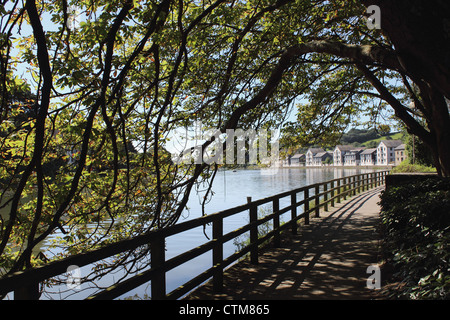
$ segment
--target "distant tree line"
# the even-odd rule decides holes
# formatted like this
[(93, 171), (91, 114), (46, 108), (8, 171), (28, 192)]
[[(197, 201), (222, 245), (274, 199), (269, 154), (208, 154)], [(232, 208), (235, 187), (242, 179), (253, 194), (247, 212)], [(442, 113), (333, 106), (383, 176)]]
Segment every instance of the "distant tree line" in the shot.
[(359, 143), (363, 143), (367, 141), (379, 138), (381, 136), (377, 131), (377, 130), (373, 128), (371, 129), (360, 129), (352, 128), (354, 129), (350, 129), (346, 134), (345, 132), (340, 140), (341, 145), (342, 144), (352, 144), (356, 142)]

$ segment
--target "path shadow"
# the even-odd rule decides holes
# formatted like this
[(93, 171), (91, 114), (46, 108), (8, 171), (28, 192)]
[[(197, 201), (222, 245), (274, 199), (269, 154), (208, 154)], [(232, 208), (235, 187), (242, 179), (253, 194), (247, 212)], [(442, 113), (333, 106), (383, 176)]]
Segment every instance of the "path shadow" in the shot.
[(224, 278), (224, 291), (220, 294), (214, 293), (210, 282), (187, 295), (186, 299), (234, 299), (238, 300), (257, 299), (368, 299), (372, 297), (370, 289), (366, 289), (367, 267), (377, 261), (379, 235), (377, 229), (379, 221), (379, 209), (378, 205), (380, 188), (356, 196), (336, 206), (332, 212), (321, 212), (321, 218), (312, 218), (309, 226), (301, 226), (298, 235), (285, 234), (280, 248), (266, 248), (261, 254), (258, 265), (252, 265), (247, 259), (234, 265), (225, 271)]

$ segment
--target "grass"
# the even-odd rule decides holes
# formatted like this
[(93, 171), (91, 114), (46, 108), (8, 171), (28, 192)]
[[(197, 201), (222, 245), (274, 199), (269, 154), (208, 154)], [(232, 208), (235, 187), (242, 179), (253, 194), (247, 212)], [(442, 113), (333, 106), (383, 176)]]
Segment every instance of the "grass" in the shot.
[(408, 159), (407, 159), (392, 169), (391, 173), (436, 173), (436, 168), (430, 167), (424, 165), (416, 164), (411, 164)]
[(386, 140), (387, 140), (388, 137), (393, 140), (402, 140), (403, 136), (403, 133), (399, 132), (395, 133), (380, 137), (376, 139), (366, 141), (366, 142), (361, 143), (362, 146), (368, 146), (374, 142), (378, 145), (381, 141)]

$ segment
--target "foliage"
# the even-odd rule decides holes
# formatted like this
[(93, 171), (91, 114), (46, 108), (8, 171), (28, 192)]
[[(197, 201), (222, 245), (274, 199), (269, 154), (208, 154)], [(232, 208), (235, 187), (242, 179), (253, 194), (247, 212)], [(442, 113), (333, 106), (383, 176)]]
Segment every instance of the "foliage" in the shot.
[(429, 147), (423, 143), (423, 141), (412, 135), (407, 135), (406, 144), (406, 151), (409, 159), (414, 159), (414, 163), (418, 165), (430, 167), (434, 167), (434, 162), (433, 158), (432, 153)]
[(375, 129), (371, 129), (369, 130), (352, 128), (347, 132), (343, 134), (341, 140), (340, 138), (340, 143), (343, 144), (351, 144), (355, 142), (361, 143), (380, 137), (378, 133)]
[(397, 132), (399, 133), (392, 133), (389, 135), (385, 136), (375, 139), (367, 141), (361, 144), (363, 146), (369, 148), (374, 148), (378, 147), (379, 143), (383, 140), (402, 140), (402, 142), (405, 138), (403, 133), (401, 132)]
[[(392, 80), (409, 83), (408, 72), (393, 58), (393, 46), (380, 30), (368, 30), (364, 16), (365, 8), (358, 0), (346, 1), (287, 0), (205, 1), (68, 0), (56, 1), (15, 0), (0, 2), (0, 91), (2, 95), (0, 114), (0, 205), (3, 210), (0, 221), (0, 261), (2, 274), (24, 269), (86, 251), (174, 224), (178, 221), (192, 191), (202, 182), (212, 183), (218, 168), (216, 164), (176, 164), (165, 149), (174, 129), (190, 127), (198, 120), (225, 133), (227, 129), (279, 128), (293, 107), (297, 106), (297, 121), (286, 125), (287, 139), (304, 145), (327, 143), (338, 138), (345, 127), (357, 121), (361, 112), (373, 120), (379, 119), (387, 109), (386, 96), (373, 90), (373, 76), (383, 80), (383, 88), (393, 93), (397, 102), (404, 105), (410, 98), (409, 92)], [(144, 260), (147, 248), (143, 247), (124, 254), (103, 268), (95, 268), (106, 272), (126, 263), (136, 266), (136, 260)], [(203, 154), (212, 141), (206, 141), (202, 147)]]
[(393, 168), (391, 172), (394, 173), (417, 173), (436, 172), (436, 169), (432, 167), (418, 164), (412, 164), (409, 159), (406, 159), (397, 166)]
[(449, 180), (433, 178), (423, 181), (390, 187), (382, 193), (381, 199), (384, 240), (383, 247), (385, 259), (394, 266), (394, 272), (393, 281), (400, 281), (405, 285), (390, 294), (409, 299), (450, 299), (450, 215), (450, 184)]

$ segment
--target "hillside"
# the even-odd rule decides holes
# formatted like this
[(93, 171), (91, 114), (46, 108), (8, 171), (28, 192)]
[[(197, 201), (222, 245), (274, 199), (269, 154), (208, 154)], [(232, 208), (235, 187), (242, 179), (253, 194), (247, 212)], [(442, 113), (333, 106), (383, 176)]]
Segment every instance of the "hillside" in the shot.
[[(382, 140), (400, 140), (405, 141), (405, 134), (400, 132), (395, 132), (384, 135), (381, 135), (374, 129), (367, 130), (363, 129), (351, 129), (346, 133), (344, 133), (340, 140), (336, 145), (351, 145), (358, 147), (376, 148)], [(298, 153), (305, 154), (309, 147), (320, 147), (318, 146), (310, 146), (301, 148), (293, 149), (295, 148), (290, 149), (286, 148), (286, 149), (282, 151), (282, 154), (288, 154), (292, 155)], [(335, 145), (330, 145), (323, 148), (328, 151), (334, 151)]]
[(346, 145), (349, 144), (357, 146), (362, 146), (371, 148), (375, 148), (382, 140), (403, 140), (403, 133), (399, 132), (395, 132), (384, 135), (380, 135), (375, 129), (366, 130), (364, 129), (351, 129), (346, 134), (345, 132), (340, 140), (340, 144)]
[(404, 134), (400, 132), (395, 132), (397, 133), (393, 133), (377, 138), (378, 139), (369, 140), (361, 144), (362, 146), (371, 147), (375, 147), (383, 140), (404, 140)]

